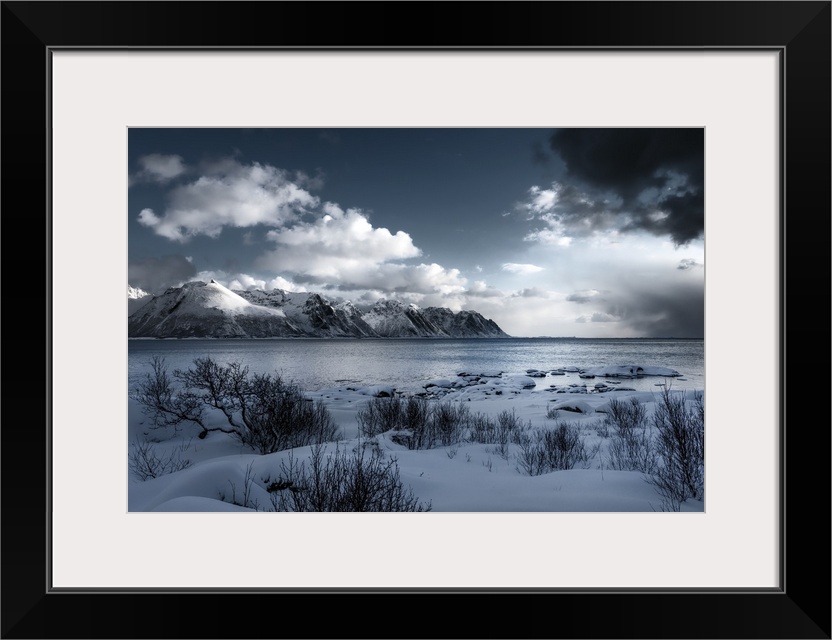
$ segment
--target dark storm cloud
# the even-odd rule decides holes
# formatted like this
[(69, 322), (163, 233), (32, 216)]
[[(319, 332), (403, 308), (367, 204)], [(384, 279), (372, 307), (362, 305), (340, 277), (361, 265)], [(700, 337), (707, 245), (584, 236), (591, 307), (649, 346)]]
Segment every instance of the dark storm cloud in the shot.
[(704, 282), (669, 282), (660, 286), (654, 281), (633, 286), (609, 299), (607, 303), (602, 305), (603, 313), (619, 318), (622, 324), (640, 335), (654, 337), (704, 338)]
[(195, 276), (197, 272), (193, 264), (181, 255), (169, 255), (159, 258), (150, 258), (140, 261), (128, 263), (128, 284), (152, 293), (156, 293), (168, 287), (174, 286)]
[(704, 227), (704, 130), (699, 128), (659, 129), (563, 129), (555, 131), (550, 138), (550, 147), (564, 162), (566, 169), (558, 199), (557, 214), (568, 229), (580, 223), (593, 229), (604, 229), (610, 225), (610, 214), (627, 222), (618, 225), (623, 231), (644, 230), (658, 236), (669, 235), (678, 246), (702, 236)]

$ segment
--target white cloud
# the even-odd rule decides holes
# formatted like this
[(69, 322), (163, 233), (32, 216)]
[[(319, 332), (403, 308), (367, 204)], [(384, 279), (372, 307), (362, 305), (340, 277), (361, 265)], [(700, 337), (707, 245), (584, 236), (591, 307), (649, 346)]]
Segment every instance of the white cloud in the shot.
[(178, 155), (151, 154), (140, 158), (138, 163), (142, 166), (142, 170), (148, 174), (154, 176), (161, 181), (168, 181), (180, 175), (185, 172), (186, 168), (182, 157)]
[(467, 295), (478, 298), (497, 298), (504, 297), (504, 293), (498, 289), (487, 284), (484, 280), (476, 280), (472, 284), (466, 292)]
[(161, 224), (161, 219), (154, 213), (152, 209), (146, 208), (139, 213), (137, 220), (142, 224), (149, 227), (153, 227), (157, 226)]
[(525, 241), (563, 247), (568, 247), (572, 244), (573, 237), (567, 233), (565, 227), (558, 216), (554, 214), (544, 214), (538, 218), (547, 225), (545, 228), (536, 230), (528, 233), (524, 238)]
[(403, 231), (392, 233), (387, 228), (377, 228), (372, 225), (364, 212), (353, 208), (344, 210), (335, 203), (327, 202), (321, 206), (322, 217), (269, 231), (265, 237), (275, 243), (275, 249), (262, 254), (256, 261), (257, 269), (292, 275), (293, 280), (307, 283), (312, 289), (319, 288), (343, 291), (371, 290), (387, 296), (392, 294), (403, 300), (410, 295), (415, 303), (421, 301), (424, 296), (438, 296), (442, 298), (458, 295), (465, 291), (467, 282), (458, 269), (448, 269), (436, 263), (412, 265), (401, 262), (423, 254), (414, 244), (410, 235)]
[(704, 267), (704, 265), (696, 260), (691, 258), (686, 258), (681, 260), (677, 266), (677, 269), (682, 270), (688, 270), (692, 269), (696, 267)]
[(295, 219), (301, 213), (320, 204), (318, 199), (289, 179), (287, 172), (268, 165), (255, 164), (244, 166), (234, 160), (226, 160), (221, 166), (222, 171), (201, 177), (191, 183), (174, 188), (169, 194), (170, 205), (162, 216), (149, 209), (143, 209), (137, 220), (159, 235), (174, 241), (185, 242), (191, 237), (201, 235), (217, 238), (224, 227), (249, 227), (261, 224), (278, 226)]
[(187, 169), (182, 157), (177, 155), (149, 154), (138, 159), (140, 169), (133, 179), (134, 182), (151, 182), (166, 183), (175, 178), (185, 173)]
[[(276, 243), (276, 248), (258, 258), (258, 267), (279, 272), (290, 272), (302, 274), (333, 284), (357, 279), (363, 280), (380, 271), (380, 266), (388, 262), (417, 257), (422, 254), (407, 233), (398, 230), (394, 235), (387, 228), (374, 228), (364, 213), (357, 209), (344, 210), (332, 203), (325, 203), (322, 208), (325, 215), (311, 222), (300, 222), (291, 227), (269, 231), (266, 237)], [(388, 276), (402, 270), (401, 266), (390, 265), (384, 270)]]
[(534, 186), (529, 189), (530, 198), (526, 205), (527, 210), (534, 214), (542, 214), (550, 212), (554, 209), (558, 199), (558, 189), (555, 184), (552, 189), (542, 189), (538, 186)]
[(371, 289), (389, 294), (394, 292), (398, 295), (409, 293), (424, 295), (437, 294), (448, 296), (461, 294), (465, 291), (467, 282), (458, 269), (447, 269), (435, 263), (414, 265), (408, 265), (387, 263), (373, 265), (367, 264), (343, 271), (337, 278), (328, 280), (329, 284), (334, 284), (340, 289)]
[(515, 292), (510, 295), (514, 298), (531, 298), (544, 299), (555, 298), (559, 297), (555, 293), (535, 287), (527, 288)]
[(526, 275), (539, 272), (544, 270), (544, 268), (533, 264), (504, 263), (502, 269), (509, 272), (519, 274)]
[(214, 280), (226, 287), (233, 290), (249, 290), (258, 289), (266, 291), (270, 291), (275, 288), (293, 292), (301, 292), (306, 291), (306, 288), (279, 276), (268, 280), (242, 273), (236, 273), (230, 274), (224, 271), (205, 270), (196, 274), (192, 280), (200, 280), (204, 282), (208, 282)]
[(601, 291), (594, 289), (587, 289), (576, 291), (566, 296), (565, 300), (583, 304), (597, 299), (602, 295)]

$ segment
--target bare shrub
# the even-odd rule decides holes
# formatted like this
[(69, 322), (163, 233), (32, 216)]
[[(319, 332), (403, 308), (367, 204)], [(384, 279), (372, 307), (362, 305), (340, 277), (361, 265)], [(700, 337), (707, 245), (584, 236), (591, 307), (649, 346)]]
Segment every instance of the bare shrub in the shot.
[(400, 419), (399, 428), (406, 429), (417, 429), (429, 421), (431, 412), (431, 405), (427, 399), (413, 396), (406, 399), (402, 402), (400, 413)]
[(649, 479), (663, 499), (664, 510), (678, 511), (682, 503), (688, 499), (702, 500), (704, 496), (704, 401), (701, 393), (695, 394), (691, 402), (686, 398), (686, 394), (672, 394), (669, 388), (665, 388), (657, 405), (653, 417), (653, 424), (657, 432), (656, 448), (661, 460)]
[(589, 466), (589, 457), (582, 439), (580, 430), (576, 425), (560, 422), (552, 429), (543, 429), (523, 434), (519, 439), (518, 470), (532, 476), (543, 474), (558, 470), (566, 470), (574, 468), (578, 465)]
[(316, 445), (312, 447), (308, 469), (305, 462), (300, 463), (291, 456), (281, 464), (280, 478), (265, 488), (270, 494), (272, 508), (276, 511), (309, 512), (420, 512), (431, 510), (431, 502), (422, 503), (402, 483), (396, 458), (385, 459), (383, 451), (372, 446), (368, 455), (367, 448), (359, 446), (349, 452), (337, 445), (334, 451), (326, 452), (324, 445)]
[(436, 446), (447, 446), (461, 442), (465, 436), (470, 415), (470, 411), (466, 405), (443, 402), (433, 406), (429, 418), (427, 433), (420, 446), (414, 448), (432, 448)]
[(359, 426), (359, 432), (366, 437), (372, 437), (390, 430), (401, 428), (403, 408), (401, 399), (397, 397), (373, 397), (362, 409), (357, 412), (356, 416)]
[(198, 425), (205, 431), (207, 429), (203, 421), (204, 413), (203, 401), (194, 394), (184, 389), (177, 389), (169, 373), (164, 358), (154, 356), (151, 360), (151, 371), (138, 385), (133, 394), (134, 399), (142, 405), (152, 421), (152, 426), (156, 428), (172, 426), (178, 429), (180, 424), (184, 422), (190, 422)]
[(517, 443), (523, 433), (531, 428), (531, 423), (524, 424), (517, 416), (516, 412), (513, 408), (511, 411), (505, 410), (499, 413), (495, 420), (484, 414), (479, 413), (470, 415), (468, 421), (467, 441), (485, 444), (495, 444), (502, 448), (511, 443)]
[(337, 428), (323, 402), (310, 402), (296, 384), (284, 382), (279, 376), (258, 375), (252, 377), (249, 389), (240, 395), (241, 420), (246, 428), (242, 432), (241, 440), (263, 454), (333, 440), (337, 435)]
[(220, 491), (219, 496), (222, 501), (246, 508), (254, 509), (255, 511), (259, 510), (259, 501), (254, 498), (252, 492), (255, 485), (253, 470), (254, 462), (252, 461), (247, 465), (243, 479), (243, 486), (238, 490), (237, 485), (229, 480), (230, 494)]
[(498, 438), (497, 431), (497, 423), (485, 414), (477, 413), (471, 416), (469, 420), (467, 439), (471, 442), (477, 443), (488, 444), (496, 443)]
[(190, 441), (181, 443), (171, 450), (164, 454), (158, 454), (156, 445), (146, 441), (137, 439), (130, 447), (128, 462), (130, 470), (136, 477), (143, 481), (185, 469), (191, 466), (191, 461), (183, 456), (190, 446)]
[(647, 424), (647, 410), (635, 397), (627, 400), (612, 399), (609, 404), (608, 414), (604, 422), (611, 439), (608, 450), (608, 468), (618, 470), (635, 471), (650, 474), (656, 470), (658, 458)]
[(627, 400), (621, 400), (614, 398), (608, 403), (607, 420), (611, 425), (620, 430), (630, 430), (644, 427), (647, 420), (647, 412), (645, 406), (639, 402), (637, 398), (632, 397)]
[[(219, 431), (233, 435), (262, 454), (333, 440), (338, 436), (337, 426), (321, 401), (314, 403), (305, 397), (301, 389), (295, 383), (284, 381), (279, 375), (263, 374), (249, 374), (249, 369), (236, 362), (224, 366), (207, 357), (194, 359), (194, 367), (184, 370), (176, 370), (170, 376), (163, 359), (155, 358), (151, 362), (152, 370), (137, 387), (134, 397), (150, 416), (155, 426), (177, 426), (183, 422), (192, 422), (202, 429), (198, 437), (203, 438), (211, 431)], [(208, 426), (205, 410), (214, 410), (224, 416), (227, 426)]]
[(390, 431), (394, 431), (391, 437), (393, 441), (410, 449), (429, 449), (441, 446), (449, 446), (464, 441), (471, 418), (470, 411), (467, 406), (447, 402), (434, 404), (424, 398), (414, 397), (404, 398), (395, 397), (391, 398), (373, 398), (356, 415), (361, 436), (370, 437)]

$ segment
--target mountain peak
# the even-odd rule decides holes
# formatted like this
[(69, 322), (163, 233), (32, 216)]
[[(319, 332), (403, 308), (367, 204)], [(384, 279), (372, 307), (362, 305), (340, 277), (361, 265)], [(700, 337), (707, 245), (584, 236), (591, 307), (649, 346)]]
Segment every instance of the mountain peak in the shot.
[(348, 299), (335, 304), (320, 294), (310, 292), (290, 293), (277, 289), (267, 292), (260, 290), (230, 290), (212, 278), (209, 283), (194, 281), (169, 289), (129, 315), (129, 337), (418, 337), (465, 338), (492, 337), (509, 337), (492, 321), (473, 311), (455, 313), (446, 308), (430, 307), (424, 310), (415, 304), (405, 304), (397, 300), (380, 299), (366, 312), (361, 311)]

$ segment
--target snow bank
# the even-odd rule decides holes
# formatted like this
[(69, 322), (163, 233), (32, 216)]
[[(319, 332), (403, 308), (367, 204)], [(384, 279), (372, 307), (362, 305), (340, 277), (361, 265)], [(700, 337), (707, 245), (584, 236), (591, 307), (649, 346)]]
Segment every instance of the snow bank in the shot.
[[(471, 413), (484, 415), (495, 421), (502, 412), (513, 412), (520, 424), (544, 430), (561, 421), (577, 426), (587, 450), (596, 452), (583, 466), (532, 476), (524, 474), (518, 462), (521, 446), (511, 442), (502, 453), (497, 445), (466, 441), (429, 450), (409, 450), (391, 440), (389, 433), (375, 437), (375, 443), (390, 459), (395, 458), (402, 481), (422, 503), (430, 501), (433, 512), (652, 512), (661, 506), (661, 498), (640, 472), (605, 469), (610, 438), (598, 435), (613, 395), (620, 400), (637, 399), (651, 416), (661, 396), (659, 392), (634, 391), (623, 386), (603, 383), (557, 387), (538, 386), (536, 378), (522, 374), (485, 376), (465, 372), (464, 376), (427, 381), (428, 402), (464, 403)], [(159, 456), (187, 442), (190, 446), (181, 454), (193, 463), (185, 469), (144, 481), (129, 475), (129, 511), (201, 512), (270, 510), (271, 504), (266, 479), (279, 477), (280, 466), (290, 455), (299, 462), (309, 460), (310, 447), (257, 456), (231, 436), (213, 431), (203, 440), (194, 438), (194, 430), (184, 429), (180, 434), (155, 445)], [(354, 385), (322, 390), (307, 394), (311, 399), (324, 401), (341, 431), (339, 446), (349, 451), (368, 442), (358, 436), (356, 413), (377, 397), (401, 395), (391, 385)], [(132, 399), (129, 405), (129, 432), (132, 436), (153, 435), (138, 404)], [(642, 365), (640, 375), (667, 375), (670, 370)], [(682, 504), (682, 511), (704, 511), (704, 502), (690, 500)], [(596, 375), (621, 374), (621, 367), (598, 367)], [(248, 480), (249, 507), (240, 506)], [(560, 411), (558, 422), (547, 418), (550, 408)], [(627, 364), (624, 375), (631, 375)]]
[(628, 365), (607, 365), (585, 369), (580, 372), (585, 375), (604, 377), (618, 377), (631, 378), (641, 376), (655, 376), (676, 377), (681, 375), (678, 371), (669, 368), (644, 365), (626, 364)]

